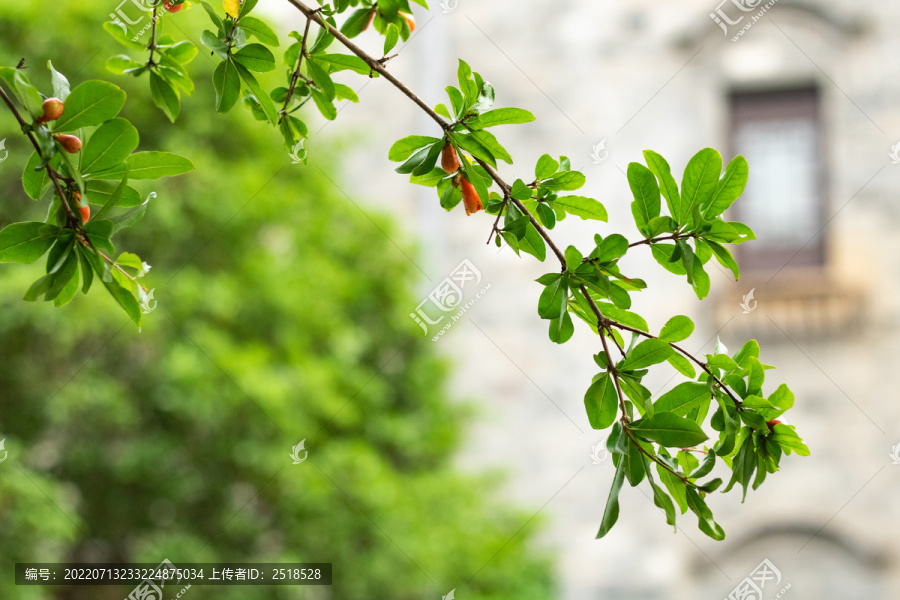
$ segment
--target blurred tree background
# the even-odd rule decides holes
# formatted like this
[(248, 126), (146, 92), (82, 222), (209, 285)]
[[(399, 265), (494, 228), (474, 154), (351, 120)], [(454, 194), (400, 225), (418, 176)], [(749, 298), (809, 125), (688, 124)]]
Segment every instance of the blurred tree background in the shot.
[[(147, 80), (113, 76), (103, 69), (105, 59), (121, 50), (100, 26), (116, 4), (94, 0), (69, 3), (4, 3), (0, 9), (0, 63), (13, 66), (24, 56), (31, 80), (49, 91), (48, 59), (75, 84), (100, 77), (122, 86), (130, 96), (123, 113), (141, 130), (141, 150), (169, 150), (191, 157), (198, 171), (140, 188), (157, 194), (142, 225), (119, 236), (119, 248), (135, 252), (154, 266), (144, 282), (160, 303), (139, 333), (100, 287), (63, 309), (22, 302), (23, 292), (40, 275), (38, 266), (4, 265), (0, 272), (0, 432), (10, 456), (0, 469), (0, 599), (121, 599), (130, 590), (116, 587), (13, 587), (13, 563), (29, 561), (310, 561), (335, 563), (334, 587), (193, 587), (185, 597), (199, 599), (438, 598), (454, 587), (471, 599), (545, 599), (553, 595), (549, 563), (518, 530), (530, 517), (495, 500), (493, 478), (455, 473), (450, 461), (465, 425), (466, 411), (445, 396), (446, 369), (408, 315), (417, 271), (380, 230), (402, 243), (404, 236), (383, 216), (373, 214), (377, 228), (314, 167), (292, 166), (276, 132), (239, 107), (226, 116), (215, 115), (210, 66), (203, 49), (191, 65), (197, 89), (174, 126), (151, 104)], [(34, 203), (22, 192), (20, 176), (31, 150), (6, 111), (0, 119), (10, 156), (0, 167), (0, 227), (15, 219), (42, 219), (47, 206)], [(183, 31), (197, 33), (206, 26), (203, 11), (196, 5), (178, 16)], [(310, 457), (302, 465), (291, 465), (290, 448), (305, 438)]]

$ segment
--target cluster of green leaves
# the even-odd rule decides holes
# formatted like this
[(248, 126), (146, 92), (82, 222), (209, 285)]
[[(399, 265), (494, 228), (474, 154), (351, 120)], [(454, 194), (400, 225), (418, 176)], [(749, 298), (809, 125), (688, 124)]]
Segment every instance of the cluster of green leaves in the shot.
[[(706, 356), (706, 368), (696, 380), (681, 383), (652, 401), (650, 392), (640, 383), (650, 367), (678, 357), (677, 344), (692, 333), (695, 325), (686, 316), (676, 316), (669, 321), (657, 337), (650, 337), (628, 349), (621, 360), (611, 366), (604, 351), (594, 357), (601, 369), (585, 395), (585, 405), (592, 427), (598, 429), (612, 428), (607, 444), (617, 470), (598, 536), (603, 537), (616, 522), (618, 515), (617, 497), (625, 479), (634, 487), (646, 478), (652, 489), (656, 505), (664, 510), (668, 524), (675, 525), (676, 504), (682, 514), (690, 510), (698, 517), (700, 530), (714, 539), (723, 539), (725, 535), (705, 502), (705, 495), (720, 488), (723, 482), (719, 476), (700, 482), (713, 472), (718, 457), (732, 472), (731, 481), (722, 491), (728, 493), (737, 482), (743, 486), (745, 499), (748, 484), (756, 490), (768, 474), (777, 471), (782, 454), (808, 455), (809, 451), (792, 427), (775, 421), (794, 404), (794, 395), (784, 383), (766, 397), (761, 394), (766, 370), (773, 367), (760, 363), (758, 342), (749, 341), (732, 357), (720, 342), (714, 353)], [(707, 425), (719, 434), (716, 443), (698, 447), (710, 438), (703, 429)], [(651, 461), (655, 468), (662, 486), (654, 479)]]
[[(734, 157), (722, 174), (722, 157), (716, 149), (706, 148), (697, 153), (689, 162), (684, 173), (680, 190), (665, 159), (649, 149), (643, 153), (648, 166), (635, 162), (629, 164), (627, 174), (634, 200), (631, 206), (635, 223), (652, 250), (654, 258), (667, 270), (677, 275), (685, 275), (700, 300), (709, 295), (710, 279), (703, 266), (713, 257), (738, 278), (739, 268), (732, 254), (723, 244), (737, 244), (756, 239), (753, 231), (742, 223), (725, 221), (721, 216), (743, 192), (746, 185), (749, 172), (747, 161), (743, 156)], [(668, 215), (662, 215), (662, 197), (668, 209)]]
[[(257, 0), (244, 0), (236, 15), (226, 13), (223, 18), (208, 2), (200, 1), (216, 30), (203, 30), (200, 41), (216, 56), (222, 60), (214, 72), (213, 81), (216, 93), (216, 108), (219, 113), (228, 113), (241, 97), (257, 118), (276, 125), (278, 118), (275, 105), (254, 74), (272, 71), (276, 68), (275, 58), (268, 46), (279, 46), (279, 41), (272, 29), (261, 20), (248, 15), (257, 4)], [(257, 42), (248, 42), (250, 37), (256, 38)]]
[[(338, 116), (335, 102), (346, 100), (358, 102), (358, 97), (355, 91), (347, 85), (334, 81), (332, 75), (341, 71), (350, 70), (363, 75), (370, 74), (371, 68), (357, 56), (339, 53), (327, 53), (335, 38), (324, 29), (320, 29), (315, 39), (305, 43), (302, 35), (295, 31), (290, 34), (295, 41), (284, 53), (284, 62), (287, 67), (287, 87), (277, 87), (271, 94), (272, 99), (283, 107), (279, 115), (279, 128), (287, 147), (292, 148), (298, 141), (307, 138), (307, 128), (306, 124), (293, 114), (311, 100), (326, 119), (333, 120)], [(332, 25), (336, 26), (333, 17), (325, 16)]]
[[(137, 281), (150, 269), (138, 256), (125, 252), (113, 259), (117, 252), (112, 238), (117, 232), (140, 221), (145, 214), (150, 197), (142, 201), (140, 194), (128, 184), (129, 180), (149, 180), (182, 174), (194, 168), (188, 159), (166, 152), (135, 152), (139, 144), (139, 132), (128, 120), (118, 116), (125, 103), (126, 93), (115, 85), (99, 80), (85, 81), (72, 90), (67, 79), (50, 65), (53, 97), (63, 101), (64, 111), (58, 119), (42, 124), (44, 95), (17, 69), (0, 66), (0, 77), (21, 105), (24, 118), (31, 117), (22, 131), (35, 139), (39, 148), (30, 156), (22, 177), (24, 192), (38, 202), (51, 196), (45, 220), (12, 223), (0, 231), (0, 262), (32, 263), (46, 255), (46, 273), (31, 286), (24, 297), (28, 301), (44, 300), (62, 306), (70, 302), (80, 288), (86, 295), (96, 276), (135, 323), (140, 325), (142, 311), (138, 300), (145, 290)], [(66, 152), (59, 143), (59, 134), (74, 135), (85, 142), (77, 153)], [(90, 220), (84, 226), (74, 213), (79, 207), (96, 207)]]
[[(359, 7), (351, 13), (339, 30), (349, 38), (354, 38), (372, 26), (377, 32), (385, 37), (385, 43), (384, 54), (387, 55), (400, 39), (407, 41), (411, 33), (410, 23), (404, 15), (411, 15), (411, 6), (408, 0), (380, 0), (376, 2), (369, 0), (335, 0), (333, 9), (335, 13), (341, 13), (352, 7)], [(428, 10), (428, 3), (424, 0), (412, 0), (417, 4)], [(320, 0), (318, 4), (323, 5)]]
[[(535, 119), (531, 113), (523, 109), (510, 107), (494, 109), (495, 93), (493, 86), (478, 73), (473, 71), (465, 61), (460, 60), (457, 72), (459, 87), (449, 85), (446, 89), (451, 105), (437, 104), (435, 112), (451, 121), (444, 129), (442, 137), (414, 135), (403, 138), (393, 145), (389, 153), (390, 160), (403, 163), (395, 170), (402, 174), (410, 174), (413, 183), (437, 188), (442, 208), (452, 210), (463, 198), (456, 180), (459, 174), (472, 184), (483, 204), (489, 207), (491, 199), (490, 189), (495, 182), (480, 163), (496, 168), (498, 159), (511, 165), (513, 158), (488, 129), (494, 126), (529, 123)], [(449, 146), (459, 159), (459, 172), (447, 172), (436, 165), (444, 148)], [(524, 244), (531, 253), (545, 252), (545, 247), (534, 239), (534, 245)]]
[[(160, 11), (163, 2), (158, 2), (155, 11), (149, 11), (149, 19), (156, 19), (154, 35), (147, 34), (149, 44), (139, 42), (140, 34), (130, 29), (121, 21), (104, 23), (103, 27), (115, 40), (130, 50), (151, 52), (146, 62), (141, 62), (125, 54), (114, 56), (107, 60), (106, 65), (107, 70), (118, 75), (131, 75), (138, 78), (145, 73), (149, 73), (151, 96), (154, 102), (173, 123), (181, 111), (181, 92), (191, 96), (194, 90), (194, 85), (186, 66), (197, 56), (197, 47), (189, 41), (177, 41), (170, 35), (161, 33), (167, 10)], [(171, 0), (170, 4), (174, 6), (183, 4), (185, 0)]]

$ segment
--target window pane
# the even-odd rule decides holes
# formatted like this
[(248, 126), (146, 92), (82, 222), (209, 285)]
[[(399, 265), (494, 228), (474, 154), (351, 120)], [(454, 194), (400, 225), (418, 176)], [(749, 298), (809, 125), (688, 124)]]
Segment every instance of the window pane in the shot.
[(739, 126), (735, 141), (737, 152), (745, 156), (751, 167), (751, 174), (740, 207), (741, 218), (755, 231), (760, 244), (772, 249), (798, 249), (809, 241), (818, 232), (820, 215), (816, 182), (818, 174), (818, 142), (815, 124), (807, 118), (763, 121), (746, 121)]

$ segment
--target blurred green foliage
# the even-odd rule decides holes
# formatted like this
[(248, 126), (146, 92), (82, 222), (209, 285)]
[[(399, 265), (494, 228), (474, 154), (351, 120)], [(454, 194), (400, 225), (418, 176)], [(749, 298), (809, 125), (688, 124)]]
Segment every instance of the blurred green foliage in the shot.
[[(445, 396), (446, 370), (408, 316), (416, 270), (381, 230), (402, 243), (403, 235), (382, 216), (374, 216), (377, 228), (315, 168), (291, 164), (276, 133), (240, 110), (224, 116), (214, 114), (210, 62), (200, 55), (191, 66), (198, 88), (174, 126), (153, 106), (144, 82), (104, 73), (103, 62), (118, 49), (101, 27), (116, 3), (93, 1), (72, 3), (4, 3), (0, 9), (0, 64), (14, 65), (24, 56), (32, 82), (48, 86), (47, 59), (76, 83), (101, 77), (125, 88), (130, 97), (123, 112), (141, 131), (141, 148), (176, 151), (194, 160), (196, 173), (140, 188), (158, 193), (141, 227), (124, 233), (121, 243), (154, 265), (144, 284), (156, 290), (157, 307), (139, 333), (102, 289), (77, 298), (65, 310), (22, 302), (21, 295), (40, 267), (7, 264), (0, 272), (0, 434), (10, 455), (0, 466), (0, 598), (121, 599), (130, 590), (114, 587), (13, 587), (13, 563), (28, 561), (310, 561), (335, 563), (334, 588), (194, 587), (185, 596), (198, 599), (438, 598), (452, 589), (470, 599), (546, 599), (553, 594), (548, 562), (530, 547), (528, 529), (516, 534), (530, 517), (494, 499), (490, 478), (459, 474), (450, 463), (466, 414)], [(11, 116), (4, 112), (0, 124), (11, 157), (0, 167), (0, 226), (17, 219), (43, 218), (42, 209), (21, 191), (20, 173), (30, 153)], [(195, 31), (205, 16), (197, 6), (178, 15), (184, 31)], [(291, 465), (290, 449), (304, 438), (310, 456), (302, 465)]]

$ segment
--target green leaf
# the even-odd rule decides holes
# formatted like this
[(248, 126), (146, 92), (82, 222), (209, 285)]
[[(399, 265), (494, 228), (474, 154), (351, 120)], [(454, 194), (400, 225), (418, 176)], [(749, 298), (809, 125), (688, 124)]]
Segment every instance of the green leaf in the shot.
[(740, 274), (738, 265), (730, 251), (726, 248), (718, 243), (706, 239), (705, 242), (712, 250), (718, 262), (723, 266), (730, 269), (734, 275), (736, 282), (739, 278)]
[(367, 27), (371, 17), (375, 11), (375, 7), (356, 9), (344, 23), (340, 29), (341, 32), (349, 38), (355, 37), (362, 33)]
[[(531, 122), (535, 120), (534, 115), (527, 110), (516, 108), (498, 108), (500, 109), (489, 110), (479, 115), (479, 121), (484, 128), (512, 124), (522, 124)], [(556, 167), (551, 174), (556, 173)], [(537, 178), (544, 178), (548, 176)]]
[(216, 109), (218, 113), (226, 113), (230, 111), (240, 96), (240, 78), (234, 63), (230, 58), (218, 64), (213, 76), (213, 81), (216, 94)]
[(228, 48), (224, 42), (217, 36), (213, 33), (205, 29), (201, 34), (201, 43), (214, 53), (219, 58), (223, 60), (229, 60), (230, 58)]
[(506, 149), (502, 146), (494, 135), (487, 131), (471, 131), (468, 135), (477, 140), (483, 147), (487, 149), (494, 158), (502, 160), (512, 165), (513, 160)]
[(615, 420), (618, 412), (618, 397), (614, 382), (608, 373), (601, 373), (586, 391), (584, 401), (590, 424), (593, 429), (605, 429), (611, 426)]
[(149, 180), (175, 176), (192, 171), (194, 167), (190, 160), (172, 153), (151, 151), (152, 152), (140, 152), (130, 155), (124, 165), (108, 170), (92, 174), (92, 179), (120, 180), (127, 174), (131, 180)]
[(661, 203), (659, 186), (652, 172), (646, 167), (636, 162), (628, 164), (627, 176), (632, 193), (635, 199), (632, 205), (632, 212), (636, 223), (639, 229), (644, 231), (651, 219), (660, 216), (660, 209)]
[(326, 66), (330, 72), (336, 72), (346, 70), (350, 70), (363, 75), (369, 75), (371, 69), (363, 60), (356, 56), (343, 54), (317, 54), (316, 60)]
[(323, 67), (319, 65), (316, 61), (311, 58), (307, 62), (307, 68), (313, 81), (328, 100), (331, 101), (335, 99), (336, 95), (333, 81)]
[(679, 448), (696, 446), (707, 440), (708, 436), (703, 431), (701, 427), (694, 422), (683, 417), (678, 416), (670, 412), (659, 411), (651, 417), (634, 422), (632, 426), (633, 431), (640, 436), (649, 439), (667, 447), (674, 447)]
[[(667, 525), (676, 526), (676, 514), (674, 505), (672, 499), (665, 492), (652, 478), (648, 476), (654, 495), (654, 504), (663, 510), (666, 516)], [(648, 474), (650, 474), (649, 467), (649, 461), (643, 456), (644, 464)]]
[(695, 326), (692, 320), (688, 317), (679, 315), (671, 318), (662, 329), (658, 338), (667, 342), (676, 343), (685, 340), (693, 333)]
[(753, 435), (747, 434), (743, 441), (740, 448), (732, 462), (731, 467), (733, 472), (732, 477), (728, 485), (723, 491), (723, 493), (730, 491), (735, 483), (740, 483), (743, 489), (743, 495), (742, 502), (746, 499), (748, 485), (750, 485), (753, 473), (757, 466), (756, 456), (754, 450)]
[[(568, 312), (563, 312), (558, 318), (551, 320), (549, 328), (549, 337), (551, 341), (558, 344), (562, 344), (568, 341), (574, 333), (574, 325)], [(520, 241), (520, 249), (524, 248)]]
[(13, 262), (29, 264), (34, 262), (43, 256), (55, 241), (58, 228), (52, 225), (39, 222), (20, 222), (8, 225), (0, 231), (0, 262)]
[(598, 201), (594, 199), (582, 196), (563, 196), (557, 198), (552, 204), (563, 209), (567, 213), (580, 217), (584, 220), (592, 219), (606, 222), (608, 219), (608, 215), (604, 206)]
[[(195, 58), (198, 53), (197, 47), (192, 43), (188, 41), (181, 41), (164, 50), (165, 55), (172, 60), (182, 65), (189, 63)], [(246, 23), (241, 22), (242, 28)]]
[(586, 182), (586, 177), (581, 173), (577, 171), (565, 171), (557, 174), (542, 184), (542, 187), (555, 191), (573, 191), (582, 188)]
[[(85, 187), (88, 199), (91, 204), (104, 205), (109, 201), (119, 186), (119, 184), (108, 180), (91, 180), (86, 182)], [(141, 203), (142, 199), (140, 193), (135, 189), (131, 187), (126, 187), (123, 191), (121, 198), (117, 201), (116, 206), (125, 207), (135, 206)]]
[(668, 363), (679, 372), (689, 378), (693, 378), (696, 376), (696, 372), (690, 361), (683, 356), (677, 353), (675, 353), (667, 359)]
[(708, 220), (725, 212), (737, 198), (741, 196), (746, 186), (749, 174), (749, 167), (746, 159), (738, 154), (727, 166), (724, 174), (718, 184), (715, 194), (703, 213)]
[(53, 67), (52, 62), (48, 60), (47, 66), (51, 73), (51, 81), (53, 92), (53, 96), (63, 101), (66, 100), (70, 93), (70, 84), (66, 77), (60, 73)]
[(387, 56), (390, 51), (394, 48), (399, 41), (400, 37), (400, 29), (395, 24), (391, 23), (388, 27), (385, 35), (385, 39), (383, 51), (383, 55)]
[(139, 135), (137, 130), (128, 120), (121, 118), (115, 118), (101, 125), (91, 136), (84, 148), (82, 156), (81, 169), (83, 173), (108, 169), (120, 164), (139, 146)]
[(714, 521), (712, 513), (702, 498), (696, 490), (686, 486), (686, 498), (689, 508), (698, 516), (699, 520), (698, 524), (701, 531), (714, 540), (720, 541), (725, 538), (725, 534), (721, 527)]
[(259, 102), (270, 123), (277, 124), (277, 113), (268, 93), (261, 87), (253, 74), (240, 64), (235, 64), (239, 75), (244, 82)]
[(671, 170), (667, 161), (660, 155), (650, 150), (645, 150), (643, 154), (650, 170), (657, 179), (662, 195), (665, 197), (670, 214), (677, 222), (680, 222), (681, 210), (681, 199), (676, 181), (671, 174)]
[(260, 41), (270, 46), (276, 47), (280, 45), (277, 35), (266, 23), (255, 17), (247, 16), (240, 19), (239, 24), (240, 28), (244, 30), (247, 34), (254, 36)]
[[(599, 242), (590, 257), (601, 263), (611, 262), (620, 258), (626, 254), (629, 246), (626, 238), (619, 234), (611, 234)], [(596, 240), (600, 236), (594, 236)]]
[(776, 443), (783, 449), (793, 451), (802, 456), (810, 456), (809, 448), (803, 443), (801, 439), (790, 426), (780, 424), (776, 424), (773, 429), (773, 434), (768, 438)]
[(622, 370), (633, 370), (642, 369), (652, 365), (666, 361), (674, 352), (669, 344), (659, 339), (647, 339), (636, 346), (627, 357), (618, 367)]
[(628, 452), (618, 460), (625, 463), (625, 471), (626, 477), (631, 486), (636, 486), (642, 482), (646, 474), (644, 460), (644, 458), (639, 446), (632, 441), (628, 439)]
[(571, 271), (580, 266), (584, 258), (581, 252), (574, 246), (570, 246), (565, 250), (566, 268)]
[(482, 144), (479, 140), (468, 134), (454, 133), (450, 134), (453, 141), (456, 145), (468, 152), (474, 157), (496, 168), (496, 160), (493, 152)]
[(122, 27), (111, 21), (103, 23), (102, 28), (108, 33), (118, 42), (124, 46), (133, 50), (141, 51), (146, 50), (146, 45), (139, 42), (132, 41), (134, 36), (130, 31), (123, 30)]
[(688, 509), (686, 498), (686, 485), (673, 473), (657, 463), (657, 471), (661, 480), (679, 507), (683, 515)]
[[(242, 0), (240, 10), (238, 14), (240, 21), (239, 21), (242, 26), (247, 19), (252, 19), (252, 17), (244, 17), (253, 10), (257, 4), (259, 0)], [(277, 40), (276, 43), (277, 46)]]
[(274, 56), (270, 50), (264, 45), (257, 43), (253, 43), (245, 46), (232, 55), (233, 60), (237, 62), (249, 70), (259, 72), (267, 72), (275, 69), (276, 64)]
[(96, 80), (82, 83), (72, 90), (65, 103), (65, 109), (62, 116), (55, 123), (54, 131), (61, 132), (73, 131), (83, 127), (97, 126), (117, 116), (124, 105), (126, 97), (125, 92), (116, 86), (107, 82)]
[(662, 412), (670, 412), (679, 416), (686, 416), (691, 410), (700, 405), (706, 400), (711, 399), (711, 393), (707, 384), (703, 383), (689, 382), (683, 382), (661, 396), (654, 404), (655, 411)]
[(603, 538), (610, 531), (617, 521), (619, 513), (619, 504), (618, 497), (625, 479), (625, 460), (619, 462), (605, 508), (600, 528), (597, 535), (597, 539)]
[(539, 159), (535, 168), (535, 177), (539, 180), (547, 179), (554, 175), (559, 169), (559, 163), (548, 154), (544, 154)]
[(422, 148), (429, 147), (441, 140), (437, 138), (426, 136), (414, 136), (408, 136), (394, 143), (389, 152), (389, 160), (396, 162), (400, 162), (405, 161), (417, 151)]
[(34, 200), (40, 200), (50, 187), (52, 183), (45, 168), (36, 169), (40, 166), (41, 159), (37, 152), (33, 152), (29, 159), (23, 172), (23, 187), (27, 195)]
[(699, 208), (702, 212), (712, 200), (718, 186), (722, 165), (721, 155), (715, 150), (711, 148), (706, 148), (697, 153), (689, 162), (685, 170), (682, 183), (682, 213), (678, 223), (683, 224), (693, 223), (693, 208)]

